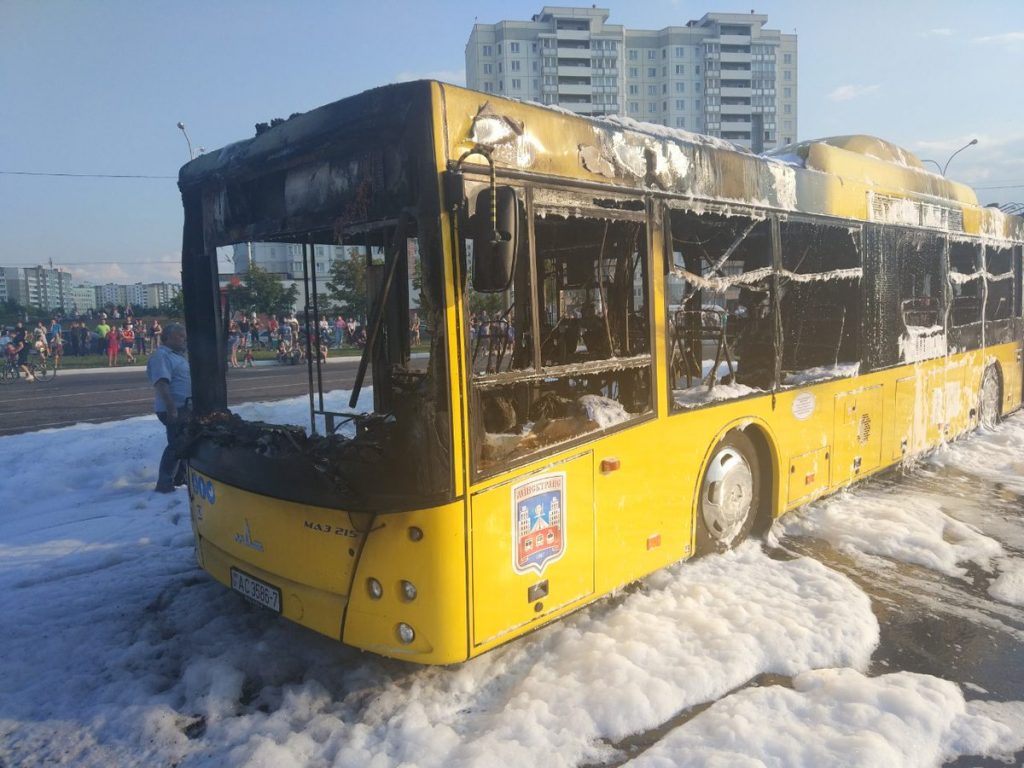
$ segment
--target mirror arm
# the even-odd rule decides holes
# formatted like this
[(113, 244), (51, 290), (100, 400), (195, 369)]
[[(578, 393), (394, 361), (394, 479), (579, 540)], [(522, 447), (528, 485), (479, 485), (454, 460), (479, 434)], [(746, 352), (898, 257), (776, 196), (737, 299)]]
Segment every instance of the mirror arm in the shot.
[(489, 166), (490, 174), (491, 208), (491, 233), (490, 242), (495, 245), (507, 241), (511, 238), (503, 238), (497, 227), (496, 180), (496, 168), (491, 154), (492, 148), (477, 145), (463, 153), (455, 164), (456, 169), (460, 170), (466, 159), (475, 154), (482, 155)]

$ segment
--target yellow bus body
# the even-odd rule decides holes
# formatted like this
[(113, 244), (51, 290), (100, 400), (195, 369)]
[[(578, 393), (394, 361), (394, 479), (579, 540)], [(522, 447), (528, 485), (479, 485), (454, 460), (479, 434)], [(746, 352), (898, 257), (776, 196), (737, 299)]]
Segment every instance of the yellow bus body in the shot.
[[(732, 429), (757, 430), (768, 447), (772, 463), (767, 472), (776, 516), (961, 435), (977, 425), (979, 384), (986, 367), (997, 363), (1001, 376), (1001, 409), (1004, 414), (1021, 407), (1021, 340), (845, 378), (766, 392), (687, 411), (669, 412), (664, 274), (652, 270), (655, 412), (500, 474), (474, 481), (469, 461), (464, 329), (456, 258), (445, 258), (446, 339), (450, 339), (449, 374), (453, 392), (452, 431), (457, 466), (452, 504), (378, 516), (367, 534), (368, 516), (296, 504), (234, 488), (192, 469), (191, 509), (200, 566), (229, 588), (233, 568), (280, 588), (282, 616), (352, 646), (386, 656), (428, 664), (458, 663), (545, 625), (628, 583), (694, 554), (698, 486), (716, 443)], [(589, 121), (434, 83), (434, 137), (439, 180), (448, 163), (469, 150), (472, 120), (486, 99), (500, 104), (502, 113), (525, 123), (530, 143), (515, 157), (496, 154), (498, 166), (551, 178), (600, 183), (603, 178), (580, 167), (580, 149), (594, 142), (594, 129)], [(868, 193), (899, 195), (913, 188), (952, 201), (962, 210), (965, 234), (994, 234), (1004, 221), (979, 206), (969, 188), (824, 144), (809, 149), (809, 165), (817, 162), (816, 212), (860, 222), (868, 220)], [(540, 574), (514, 572), (510, 486), (534, 475), (563, 474), (567, 503), (566, 536), (573, 544)], [(746, 193), (744, 182), (758, 158), (724, 151), (712, 152), (714, 182), (740, 202)], [(661, 231), (652, 226), (647, 236), (656, 261), (665, 247)], [(416, 630), (413, 643), (401, 643), (395, 629), (401, 622)], [(444, 253), (452, 254), (452, 228), (444, 213)], [(372, 578), (383, 586), (382, 597), (373, 599), (367, 585)], [(414, 584), (418, 595), (410, 602), (402, 592), (402, 582)], [(1003, 237), (1020, 236), (1006, 225)]]

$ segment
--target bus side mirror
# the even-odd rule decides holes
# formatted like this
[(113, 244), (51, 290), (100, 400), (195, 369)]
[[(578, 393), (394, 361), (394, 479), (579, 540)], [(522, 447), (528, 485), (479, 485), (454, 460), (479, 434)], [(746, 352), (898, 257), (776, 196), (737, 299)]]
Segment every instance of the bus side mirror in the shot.
[(489, 187), (482, 190), (477, 197), (474, 216), (473, 257), (473, 290), (482, 293), (494, 293), (506, 291), (511, 281), (519, 237), (518, 228), (519, 219), (517, 195), (512, 187), (503, 186), (495, 188), (493, 196)]

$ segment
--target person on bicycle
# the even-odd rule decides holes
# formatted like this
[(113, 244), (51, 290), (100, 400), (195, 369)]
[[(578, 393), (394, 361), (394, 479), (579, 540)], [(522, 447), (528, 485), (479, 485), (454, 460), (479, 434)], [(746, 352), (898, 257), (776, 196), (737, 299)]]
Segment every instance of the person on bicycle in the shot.
[(41, 361), (45, 363), (48, 353), (47, 331), (44, 321), (39, 321), (33, 330), (32, 347), (39, 356)]
[(16, 359), (16, 363), (18, 367), (25, 375), (27, 379), (34, 382), (36, 379), (28, 363), (28, 356), (31, 348), (28, 338), (28, 331), (24, 326), (22, 321), (17, 321), (12, 337), (11, 342)]

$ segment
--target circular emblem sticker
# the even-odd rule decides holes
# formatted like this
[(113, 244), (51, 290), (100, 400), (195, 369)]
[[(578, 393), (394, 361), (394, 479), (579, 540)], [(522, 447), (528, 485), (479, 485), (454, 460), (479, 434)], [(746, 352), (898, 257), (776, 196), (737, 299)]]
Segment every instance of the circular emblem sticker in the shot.
[(792, 412), (795, 418), (802, 421), (810, 418), (814, 414), (816, 403), (814, 395), (809, 392), (803, 392), (795, 397), (792, 404)]

